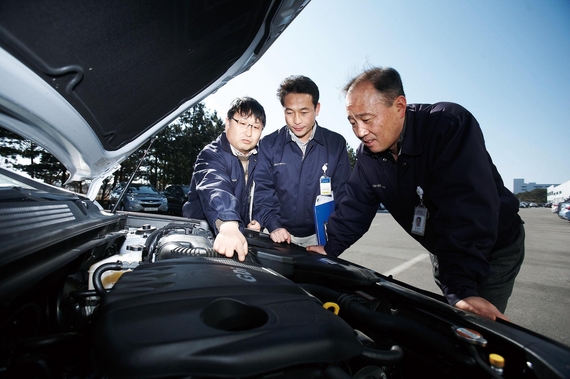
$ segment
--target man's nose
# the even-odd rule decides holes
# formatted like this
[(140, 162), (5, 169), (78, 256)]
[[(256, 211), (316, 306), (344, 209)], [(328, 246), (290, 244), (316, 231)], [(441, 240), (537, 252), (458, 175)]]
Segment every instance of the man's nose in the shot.
[(300, 114), (296, 113), (294, 115), (294, 123), (297, 124), (301, 124), (302, 122), (302, 118)]
[(252, 135), (252, 131), (253, 127), (252, 125), (247, 125), (245, 129), (245, 132), (244, 132), (246, 136), (250, 136)]
[(358, 121), (354, 127), (353, 125), (353, 131), (355, 135), (359, 138), (363, 138), (364, 137), (368, 134), (368, 130), (359, 122)]

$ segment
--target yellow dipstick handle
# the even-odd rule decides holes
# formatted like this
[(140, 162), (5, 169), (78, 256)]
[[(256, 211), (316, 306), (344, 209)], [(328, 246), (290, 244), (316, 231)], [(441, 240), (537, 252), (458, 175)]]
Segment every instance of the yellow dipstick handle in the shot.
[(324, 308), (328, 310), (332, 310), (335, 315), (338, 315), (340, 309), (339, 305), (333, 302), (327, 302), (323, 304), (323, 308)]

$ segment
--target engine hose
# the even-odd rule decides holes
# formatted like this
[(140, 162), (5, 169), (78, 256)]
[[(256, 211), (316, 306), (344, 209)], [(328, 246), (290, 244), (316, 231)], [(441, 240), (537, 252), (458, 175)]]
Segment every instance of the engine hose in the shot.
[(82, 291), (76, 290), (78, 291), (72, 291), (69, 293), (69, 297), (71, 298), (73, 302), (76, 302), (84, 299), (88, 297), (97, 296), (98, 294), (97, 292), (93, 290), (88, 290)]
[(174, 242), (169, 242), (158, 248), (156, 255), (156, 261), (160, 260), (176, 258), (187, 257), (217, 257), (221, 256), (212, 248), (206, 247), (186, 247)]
[(187, 248), (179, 247), (181, 248), (173, 249), (170, 251), (173, 253), (177, 253), (183, 255), (192, 256), (215, 257), (219, 257), (220, 255), (212, 248), (199, 247)]
[(94, 288), (98, 295), (102, 298), (107, 294), (107, 292), (102, 282), (102, 276), (103, 272), (112, 270), (115, 271), (119, 271), (123, 269), (123, 263), (120, 261), (113, 263), (106, 263), (101, 265), (94, 271), (93, 276), (93, 284)]
[(368, 359), (386, 366), (392, 366), (400, 364), (402, 362), (404, 353), (401, 347), (394, 344), (389, 351), (366, 348), (361, 354), (361, 356)]
[[(375, 311), (366, 307), (358, 301), (356, 296), (344, 294), (326, 287), (312, 284), (302, 284), (301, 287), (318, 298), (323, 302), (331, 301), (335, 302), (339, 305), (340, 309), (339, 315), (344, 318), (354, 320), (348, 324), (357, 324), (355, 328), (360, 330), (366, 334), (369, 331), (382, 334), (394, 340), (398, 343), (412, 343), (419, 348), (423, 347), (433, 352), (439, 351), (445, 354), (452, 354), (455, 350), (454, 341), (442, 337), (440, 333), (435, 332), (430, 328), (410, 319), (389, 313)], [(389, 360), (394, 360), (397, 353), (382, 351), (390, 353), (385, 357)]]
[(152, 232), (151, 233), (146, 239), (145, 244), (145, 250), (144, 248), (143, 253), (142, 260), (145, 262), (151, 262), (153, 257), (154, 249), (156, 246), (156, 244), (159, 239), (162, 235), (164, 233), (162, 227), (161, 229), (157, 229)]

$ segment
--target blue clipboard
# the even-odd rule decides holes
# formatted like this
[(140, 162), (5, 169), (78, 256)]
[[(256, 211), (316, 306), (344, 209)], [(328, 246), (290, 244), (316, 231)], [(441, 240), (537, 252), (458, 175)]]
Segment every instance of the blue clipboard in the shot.
[(316, 199), (314, 207), (315, 221), (315, 227), (318, 243), (320, 245), (325, 245), (328, 239), (327, 234), (327, 225), (330, 215), (334, 212), (335, 208), (335, 204), (333, 196), (327, 196), (319, 195)]

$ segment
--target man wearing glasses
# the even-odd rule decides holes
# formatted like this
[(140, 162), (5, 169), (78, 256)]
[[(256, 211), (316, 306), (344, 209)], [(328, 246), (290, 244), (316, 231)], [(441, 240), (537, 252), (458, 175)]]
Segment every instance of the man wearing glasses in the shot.
[(183, 217), (202, 219), (206, 219), (216, 235), (213, 248), (221, 254), (231, 258), (235, 251), (242, 262), (248, 250), (247, 242), (242, 232), (245, 227), (256, 230), (260, 229), (259, 223), (251, 218), (252, 207), (253, 173), (257, 163), (257, 145), (266, 122), (265, 109), (254, 99), (247, 96), (233, 100), (225, 121), (225, 131), (214, 141), (206, 146), (197, 157), (188, 195), (188, 200), (183, 207)]
[[(292, 243), (302, 246), (317, 244), (314, 215), (315, 199), (320, 195), (332, 193), (336, 204), (345, 194), (345, 184), (351, 174), (351, 169), (344, 137), (320, 126), (316, 121), (320, 108), (318, 87), (310, 78), (303, 76), (289, 76), (281, 83), (277, 95), (283, 107), (286, 126), (263, 138), (260, 143), (259, 163), (255, 175), (256, 188), (255, 217), (268, 230), (273, 241)], [(324, 184), (321, 178), (327, 180)]]

